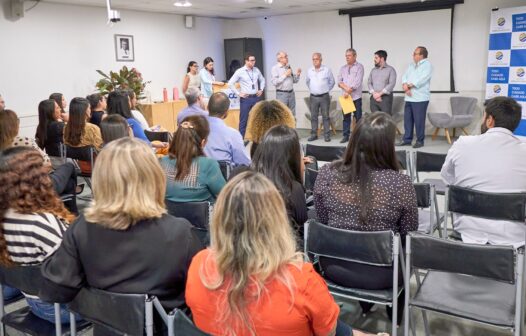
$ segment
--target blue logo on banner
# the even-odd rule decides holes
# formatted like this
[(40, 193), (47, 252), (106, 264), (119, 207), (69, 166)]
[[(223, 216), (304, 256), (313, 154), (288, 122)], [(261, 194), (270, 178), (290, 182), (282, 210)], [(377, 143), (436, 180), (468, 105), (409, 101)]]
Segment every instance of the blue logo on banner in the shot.
[(502, 60), (503, 58), (503, 53), (501, 51), (497, 51), (499, 52), (496, 52), (495, 57), (497, 60)]
[(506, 21), (504, 17), (501, 17), (497, 19), (497, 22), (498, 26), (502, 26), (504, 25)]
[(525, 73), (525, 70), (522, 68), (518, 68), (516, 74), (519, 77), (524, 77)]
[(490, 34), (489, 49), (490, 50), (506, 50), (511, 48), (512, 33), (499, 33), (497, 34)]
[(522, 42), (526, 42), (526, 33), (521, 33), (519, 36), (519, 41)]
[(508, 96), (517, 100), (518, 101), (526, 101), (526, 85), (523, 85), (509, 84), (508, 89)]
[[(526, 31), (526, 13), (522, 13), (524, 14), (520, 14), (512, 15), (512, 30), (513, 32)], [(525, 42), (523, 41), (521, 40), (521, 42)]]
[(516, 50), (511, 50), (510, 61), (510, 66), (518, 67), (519, 66), (525, 66), (526, 64), (526, 49), (518, 49)]
[(500, 85), (495, 85), (493, 88), (494, 93), (498, 94), (499, 93), (501, 92), (501, 88)]
[(500, 83), (507, 84), (509, 80), (509, 68), (507, 67), (489, 67), (487, 71), (487, 82), (490, 83)]

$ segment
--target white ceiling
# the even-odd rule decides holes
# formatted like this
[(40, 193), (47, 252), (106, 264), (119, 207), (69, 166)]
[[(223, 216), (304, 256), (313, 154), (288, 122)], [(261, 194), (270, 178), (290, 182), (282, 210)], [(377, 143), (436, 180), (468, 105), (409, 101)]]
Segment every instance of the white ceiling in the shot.
[[(273, 0), (273, 4), (268, 4), (263, 0), (188, 0), (194, 5), (188, 8), (176, 7), (173, 5), (176, 0), (112, 0), (112, 8), (117, 10), (121, 9), (178, 14), (236, 19), (239, 18), (250, 18), (298, 13), (324, 11), (383, 5), (398, 3), (415, 2), (419, 0)], [(42, 0), (43, 2), (91, 6), (106, 7), (106, 0)]]

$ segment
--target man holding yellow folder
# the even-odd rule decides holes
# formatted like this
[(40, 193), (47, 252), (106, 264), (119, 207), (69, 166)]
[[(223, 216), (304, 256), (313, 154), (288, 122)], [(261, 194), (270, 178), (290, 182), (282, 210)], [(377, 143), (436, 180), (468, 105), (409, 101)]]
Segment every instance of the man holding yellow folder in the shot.
[[(342, 90), (342, 95), (344, 99), (351, 98), (355, 108), (354, 115), (356, 122), (361, 118), (362, 112), (362, 85), (364, 73), (363, 65), (356, 61), (356, 51), (352, 48), (346, 49), (346, 62), (348, 63), (341, 68), (338, 75), (338, 85)], [(351, 131), (352, 117), (353, 113), (344, 113), (348, 111), (343, 110), (343, 137), (340, 143), (347, 143), (349, 140)]]

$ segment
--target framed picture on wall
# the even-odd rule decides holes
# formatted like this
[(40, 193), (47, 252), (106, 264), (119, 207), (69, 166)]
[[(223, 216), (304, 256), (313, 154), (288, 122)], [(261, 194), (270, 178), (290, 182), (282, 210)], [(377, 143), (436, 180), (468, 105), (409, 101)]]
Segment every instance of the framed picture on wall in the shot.
[(132, 35), (121, 35), (115, 34), (115, 47), (116, 61), (125, 62), (134, 62), (134, 44)]

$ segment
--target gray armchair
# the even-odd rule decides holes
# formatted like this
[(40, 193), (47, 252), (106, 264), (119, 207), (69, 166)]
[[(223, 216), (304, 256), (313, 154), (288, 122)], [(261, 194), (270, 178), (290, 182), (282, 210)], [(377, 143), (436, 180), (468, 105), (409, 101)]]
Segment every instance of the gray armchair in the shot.
[(403, 96), (394, 96), (393, 99), (392, 112), (392, 116), (393, 120), (397, 126), (396, 127), (397, 134), (401, 135), (402, 134), (398, 127), (398, 124), (404, 120), (404, 115), (405, 97)]
[[(334, 135), (336, 134), (336, 129), (341, 126), (343, 118), (341, 112), (337, 110), (337, 104), (335, 100), (332, 100), (332, 95), (329, 110), (330, 126), (331, 130)], [(310, 97), (304, 97), (305, 104), (307, 105), (308, 111), (304, 116), (310, 121), (312, 117), (310, 110)], [(320, 133), (323, 127), (323, 123), (321, 120), (321, 114), (319, 114), (320, 121), (320, 125), (318, 128), (317, 135), (320, 136)]]
[(449, 132), (449, 128), (453, 128), (453, 137), (455, 137), (455, 128), (461, 128), (465, 135), (469, 135), (465, 128), (466, 127), (471, 124), (475, 116), (475, 110), (477, 102), (477, 98), (467, 97), (450, 97), (451, 110), (452, 114), (450, 115), (446, 113), (429, 113), (428, 115), (430, 123), (436, 128), (432, 136), (432, 140), (435, 140), (440, 128), (444, 128), (446, 137), (449, 144), (451, 144), (451, 140)]

